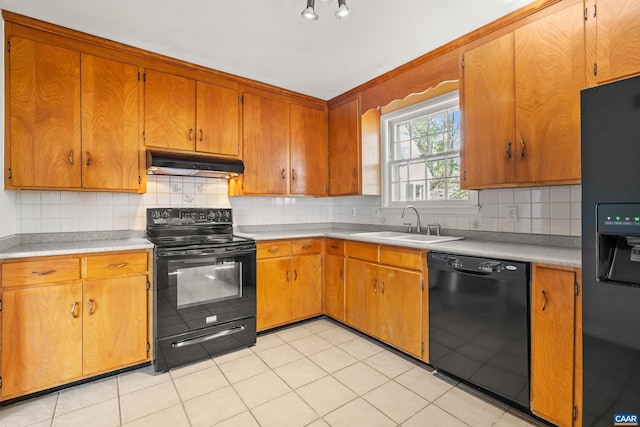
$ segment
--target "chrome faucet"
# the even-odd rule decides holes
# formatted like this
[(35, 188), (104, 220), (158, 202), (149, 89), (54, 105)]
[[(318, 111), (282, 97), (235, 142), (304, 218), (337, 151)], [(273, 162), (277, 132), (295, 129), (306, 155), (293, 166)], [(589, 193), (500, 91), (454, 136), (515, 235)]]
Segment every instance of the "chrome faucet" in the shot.
[[(413, 209), (417, 217), (417, 221), (416, 230), (417, 233), (421, 233), (421, 225), (420, 216), (418, 210), (412, 205), (408, 205), (403, 209), (401, 217), (404, 218), (407, 209)], [(411, 232), (411, 226), (409, 222), (409, 232)]]

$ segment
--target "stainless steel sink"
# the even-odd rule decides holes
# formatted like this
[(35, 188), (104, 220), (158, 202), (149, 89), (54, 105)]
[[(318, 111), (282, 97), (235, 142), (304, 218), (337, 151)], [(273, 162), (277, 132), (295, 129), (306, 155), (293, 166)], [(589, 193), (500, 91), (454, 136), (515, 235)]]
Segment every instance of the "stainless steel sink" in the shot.
[(430, 243), (432, 244), (463, 239), (463, 237), (445, 236), (406, 233), (402, 232), (386, 231), (381, 231), (377, 232), (367, 232), (353, 233), (352, 236), (368, 237), (381, 239), (401, 242), (422, 243)]

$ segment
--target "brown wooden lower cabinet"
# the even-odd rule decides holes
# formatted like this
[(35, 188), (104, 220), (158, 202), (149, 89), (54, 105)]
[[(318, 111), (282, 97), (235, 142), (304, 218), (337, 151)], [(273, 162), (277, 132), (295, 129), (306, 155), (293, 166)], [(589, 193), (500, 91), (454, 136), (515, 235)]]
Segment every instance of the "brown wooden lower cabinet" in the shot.
[[(2, 275), (2, 376), (1, 400), (6, 400), (92, 376), (148, 361), (149, 326), (148, 251), (139, 251), (97, 255), (80, 255), (7, 260), (0, 264)], [(106, 266), (101, 274), (93, 274), (88, 266), (102, 263), (105, 258), (113, 261), (110, 272)], [(87, 271), (95, 278), (87, 280)], [(130, 265), (131, 259), (137, 262)]]
[(293, 240), (260, 242), (257, 245), (257, 330), (259, 331), (322, 314), (322, 239), (297, 239)]
[(581, 426), (582, 401), (581, 336), (581, 270), (567, 267), (539, 264), (532, 264), (531, 306), (531, 409), (533, 413), (559, 426)]
[(414, 356), (427, 360), (425, 352), (424, 313), (427, 307), (423, 289), (424, 274), (423, 270), (425, 251), (420, 250), (385, 246), (356, 242), (347, 242), (347, 265), (345, 301), (347, 324)]
[(342, 322), (345, 322), (345, 274), (344, 241), (335, 239), (326, 239), (325, 274), (324, 299), (324, 313), (329, 316)]

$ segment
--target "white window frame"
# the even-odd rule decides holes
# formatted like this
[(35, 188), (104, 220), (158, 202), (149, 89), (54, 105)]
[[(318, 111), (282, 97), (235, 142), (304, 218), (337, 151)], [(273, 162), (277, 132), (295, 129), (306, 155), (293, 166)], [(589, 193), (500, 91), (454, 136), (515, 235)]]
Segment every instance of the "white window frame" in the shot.
[(462, 214), (477, 214), (479, 210), (477, 191), (468, 190), (468, 200), (392, 201), (391, 176), (392, 145), (391, 141), (394, 125), (414, 118), (439, 111), (459, 105), (459, 90), (450, 92), (383, 115), (381, 117), (381, 172), (382, 194), (381, 200), (383, 208), (394, 210), (403, 208), (409, 204), (413, 205), (420, 209), (428, 212)]

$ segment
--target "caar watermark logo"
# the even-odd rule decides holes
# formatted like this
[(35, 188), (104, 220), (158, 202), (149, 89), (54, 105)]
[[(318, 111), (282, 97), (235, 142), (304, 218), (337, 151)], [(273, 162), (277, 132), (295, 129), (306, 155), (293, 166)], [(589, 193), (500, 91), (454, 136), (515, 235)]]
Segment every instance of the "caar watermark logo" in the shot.
[(614, 421), (613, 426), (638, 426), (638, 414), (614, 414)]

